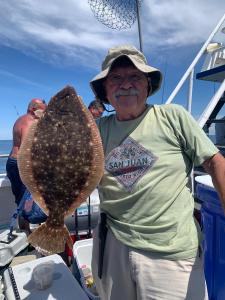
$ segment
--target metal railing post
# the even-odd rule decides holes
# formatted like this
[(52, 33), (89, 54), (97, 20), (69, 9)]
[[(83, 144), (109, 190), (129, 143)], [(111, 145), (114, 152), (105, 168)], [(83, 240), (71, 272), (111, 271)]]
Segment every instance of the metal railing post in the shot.
[(207, 106), (202, 114), (198, 120), (198, 124), (199, 124), (202, 129), (203, 127), (207, 121), (213, 110), (223, 94), (225, 90), (225, 79), (224, 79), (221, 85), (212, 99)]
[(140, 14), (138, 0), (136, 0), (136, 5), (137, 15), (138, 29), (139, 39), (140, 51), (143, 52), (142, 41), (141, 25), (140, 18)]
[(194, 68), (197, 63), (211, 41), (215, 34), (216, 34), (220, 27), (223, 23), (225, 19), (225, 13), (217, 25), (212, 32), (209, 37), (200, 50), (191, 64), (179, 82), (174, 90), (171, 94), (166, 102), (166, 104), (167, 104), (171, 103), (184, 83), (191, 72)]
[(193, 83), (194, 73), (194, 69), (192, 69), (192, 70), (189, 77), (189, 87), (188, 92), (187, 107), (188, 112), (190, 112), (191, 114), (192, 108), (192, 103), (193, 87)]

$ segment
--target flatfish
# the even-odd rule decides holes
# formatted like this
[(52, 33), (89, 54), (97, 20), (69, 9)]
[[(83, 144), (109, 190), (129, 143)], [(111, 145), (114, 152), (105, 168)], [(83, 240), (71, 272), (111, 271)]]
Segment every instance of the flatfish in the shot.
[(19, 172), (22, 180), (30, 192), (37, 203), (48, 216), (46, 222), (40, 226), (28, 237), (28, 241), (40, 252), (45, 255), (64, 252), (66, 241), (71, 248), (72, 246), (72, 241), (64, 222), (65, 217), (74, 213), (74, 211), (81, 203), (85, 201), (98, 184), (103, 174), (104, 162), (104, 155), (101, 140), (98, 129), (92, 116), (73, 87), (67, 86), (52, 97), (44, 113), (40, 119), (30, 127), (29, 131), (20, 148), (18, 159)]

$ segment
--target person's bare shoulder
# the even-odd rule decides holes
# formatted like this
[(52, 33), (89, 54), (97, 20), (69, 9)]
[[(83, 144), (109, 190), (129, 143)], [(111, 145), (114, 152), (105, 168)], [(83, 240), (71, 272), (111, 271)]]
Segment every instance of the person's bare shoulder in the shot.
[(34, 121), (34, 117), (33, 119), (29, 114), (27, 114), (18, 118), (15, 123), (13, 129), (13, 138), (16, 143), (19, 146), (23, 138), (27, 132), (30, 126)]
[(34, 118), (30, 115), (28, 114), (26, 114), (22, 116), (17, 119), (14, 125), (14, 127), (20, 127), (27, 126), (33, 123), (34, 122)]

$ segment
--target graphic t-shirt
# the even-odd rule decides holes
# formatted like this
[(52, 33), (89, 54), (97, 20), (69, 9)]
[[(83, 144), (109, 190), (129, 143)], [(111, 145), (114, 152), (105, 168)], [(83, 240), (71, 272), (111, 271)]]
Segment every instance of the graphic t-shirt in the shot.
[(100, 201), (101, 210), (107, 213), (107, 221), (109, 226), (118, 240), (125, 244), (136, 248), (150, 251), (170, 259), (182, 259), (194, 257), (197, 251), (200, 237), (198, 227), (193, 217), (194, 200), (189, 187), (189, 178), (193, 165), (198, 166), (218, 152), (218, 150), (191, 116), (181, 106), (172, 104), (157, 106), (150, 106), (140, 117), (130, 121), (117, 121), (115, 114), (99, 119), (98, 124), (103, 143), (105, 154), (105, 171), (99, 186)]

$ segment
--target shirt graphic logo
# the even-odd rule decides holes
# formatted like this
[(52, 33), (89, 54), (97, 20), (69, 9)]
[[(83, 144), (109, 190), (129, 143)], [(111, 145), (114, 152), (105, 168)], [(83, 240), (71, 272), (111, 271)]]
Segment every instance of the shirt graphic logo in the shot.
[(148, 170), (151, 169), (157, 159), (157, 157), (153, 155), (150, 151), (146, 149), (130, 137), (128, 137), (122, 144), (111, 151), (106, 158), (106, 162), (105, 166), (106, 170), (114, 176), (124, 187), (128, 191), (132, 191), (132, 190), (136, 182), (141, 179)]

